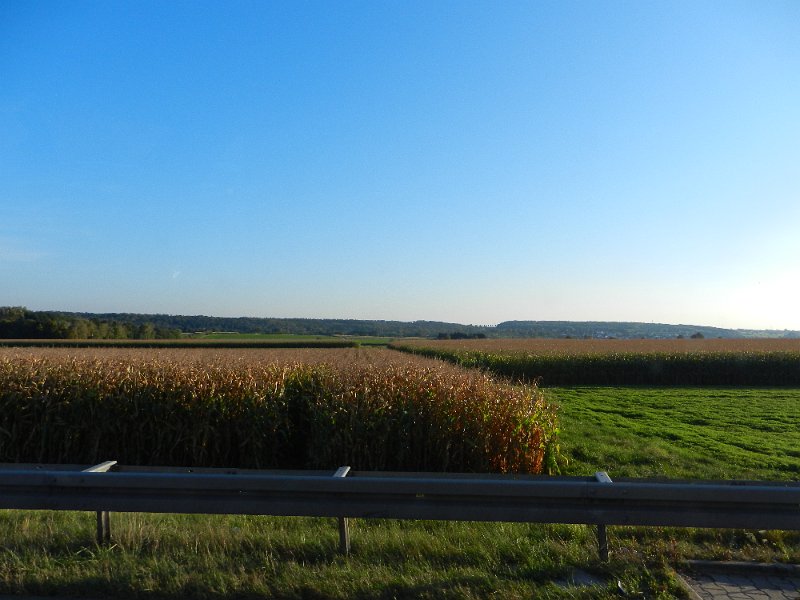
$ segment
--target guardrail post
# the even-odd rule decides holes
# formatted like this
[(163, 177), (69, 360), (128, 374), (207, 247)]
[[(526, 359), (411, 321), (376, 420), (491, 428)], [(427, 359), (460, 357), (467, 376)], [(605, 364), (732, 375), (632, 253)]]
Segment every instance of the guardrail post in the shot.
[[(597, 524), (596, 529), (599, 556), (602, 562), (608, 562), (609, 558), (609, 554), (607, 532), (606, 525), (602, 523), (601, 524)], [(613, 483), (611, 479), (605, 471), (595, 472), (595, 479), (602, 484), (609, 484)]]
[[(109, 545), (111, 536), (110, 531), (110, 511), (97, 511), (96, 516), (97, 530), (96, 537), (98, 545)], [(117, 464), (117, 461), (107, 461), (83, 470), (83, 472), (96, 473), (102, 473), (107, 472)]]
[[(350, 551), (350, 543), (348, 519), (345, 517), (338, 517), (339, 535), (339, 550), (341, 554), (349, 555)], [(350, 466), (339, 467), (333, 476), (337, 478), (342, 478), (346, 477), (350, 470)]]
[(96, 511), (97, 527), (97, 544), (102, 546), (110, 544), (110, 515), (109, 511)]

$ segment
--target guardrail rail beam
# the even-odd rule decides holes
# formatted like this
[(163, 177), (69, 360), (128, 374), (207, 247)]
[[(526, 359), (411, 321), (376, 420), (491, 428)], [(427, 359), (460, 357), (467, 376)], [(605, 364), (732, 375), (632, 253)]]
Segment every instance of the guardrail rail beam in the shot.
[(109, 511), (191, 514), (235, 514), (330, 517), (339, 519), (339, 549), (344, 555), (350, 551), (349, 518), (384, 518), (395, 519), (585, 524), (596, 527), (599, 553), (602, 561), (608, 558), (608, 525), (794, 530), (800, 532), (800, 482), (738, 481), (688, 481), (632, 479), (612, 479), (603, 471), (591, 477), (554, 477), (519, 475), (436, 473), (384, 473), (352, 471), (349, 467), (322, 471), (263, 471), (239, 469), (123, 466), (110, 461), (96, 466), (0, 464), (0, 509), (97, 511), (98, 543), (110, 542)]

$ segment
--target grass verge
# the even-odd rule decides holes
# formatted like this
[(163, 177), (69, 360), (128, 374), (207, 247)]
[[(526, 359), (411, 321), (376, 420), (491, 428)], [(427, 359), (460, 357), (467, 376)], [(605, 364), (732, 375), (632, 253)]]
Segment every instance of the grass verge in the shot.
[[(92, 514), (2, 511), (0, 521), (5, 537), (0, 553), (0, 589), (1, 593), (131, 598), (448, 598), (616, 598), (616, 580), (624, 580), (626, 588), (658, 598), (673, 598), (679, 590), (663, 564), (641, 569), (642, 559), (629, 560), (638, 553), (639, 541), (623, 538), (624, 552), (606, 566), (595, 562), (593, 531), (584, 526), (384, 521), (355, 521), (352, 533), (353, 551), (347, 559), (337, 553), (337, 529), (334, 519), (280, 518), (241, 516), (211, 516), (112, 514), (115, 545), (102, 549), (89, 542), (93, 534)], [(554, 582), (568, 579), (576, 567), (592, 573), (604, 582), (590, 587), (560, 587)]]

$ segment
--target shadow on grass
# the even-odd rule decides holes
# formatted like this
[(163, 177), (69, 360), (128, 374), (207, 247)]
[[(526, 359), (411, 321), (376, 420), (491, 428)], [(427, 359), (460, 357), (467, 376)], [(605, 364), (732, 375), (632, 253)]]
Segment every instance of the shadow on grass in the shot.
[(467, 590), (474, 595), (484, 596), (490, 594), (496, 589), (491, 580), (480, 576), (462, 576), (458, 577), (449, 577), (425, 583), (395, 583), (385, 586), (381, 590), (365, 589), (354, 593), (353, 598), (364, 599), (376, 598), (383, 600), (392, 600), (400, 598), (463, 598)]

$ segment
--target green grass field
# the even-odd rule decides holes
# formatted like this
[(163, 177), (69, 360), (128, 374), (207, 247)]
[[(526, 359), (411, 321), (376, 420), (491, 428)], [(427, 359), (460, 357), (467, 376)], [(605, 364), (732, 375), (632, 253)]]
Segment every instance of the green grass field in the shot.
[(178, 339), (169, 338), (165, 339), (0, 339), (0, 348), (9, 347), (47, 348), (51, 347), (74, 348), (171, 348), (182, 349), (193, 348), (232, 349), (241, 348), (261, 349), (280, 348), (337, 348), (360, 347), (386, 347), (394, 338), (366, 336), (336, 336), (281, 334), (244, 334), (219, 332), (204, 334), (191, 334)]
[(396, 339), (389, 337), (363, 336), (341, 336), (319, 335), (277, 334), (267, 334), (259, 333), (247, 334), (232, 332), (212, 332), (214, 333), (192, 334), (185, 338), (191, 340), (205, 340), (244, 341), (283, 342), (355, 342), (365, 346), (385, 346)]
[(214, 332), (212, 333), (192, 334), (187, 336), (187, 339), (201, 339), (224, 340), (262, 340), (267, 341), (274, 340), (313, 341), (337, 339), (332, 336), (316, 335), (275, 334), (270, 334), (256, 333), (248, 334), (233, 332)]
[[(94, 515), (89, 513), (56, 513), (32, 511), (0, 511), (0, 593), (59, 594), (87, 597), (156, 598), (267, 598), (618, 598), (617, 581), (634, 597), (665, 599), (683, 597), (670, 568), (689, 558), (800, 562), (800, 533), (777, 532), (609, 527), (611, 559), (606, 565), (598, 561), (593, 529), (584, 526), (353, 520), (351, 557), (337, 554), (337, 528), (333, 519), (214, 516), (112, 514), (113, 547), (101, 549), (94, 544)], [(572, 387), (546, 390), (561, 406), (562, 450), (569, 460), (568, 474), (588, 474), (604, 469), (613, 477), (646, 476), (713, 478), (797, 479), (800, 471), (800, 389), (666, 388), (614, 388)], [(593, 573), (605, 583), (592, 587), (560, 587), (554, 582), (568, 578), (575, 567)]]
[(800, 389), (575, 387), (545, 390), (559, 405), (562, 448), (570, 459), (569, 474), (588, 474), (605, 469), (611, 476), (713, 479), (754, 479), (797, 480), (800, 473)]

